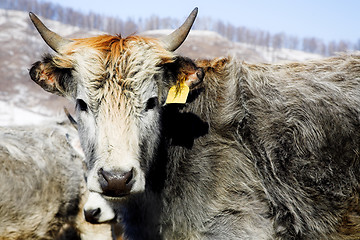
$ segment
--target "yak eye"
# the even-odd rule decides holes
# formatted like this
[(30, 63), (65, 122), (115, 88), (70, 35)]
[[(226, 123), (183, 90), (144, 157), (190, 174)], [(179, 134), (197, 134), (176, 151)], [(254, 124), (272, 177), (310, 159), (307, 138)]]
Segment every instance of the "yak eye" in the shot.
[(77, 99), (76, 101), (76, 105), (79, 110), (82, 111), (87, 111), (88, 107), (86, 103), (81, 99)]
[(147, 102), (146, 106), (145, 111), (150, 110), (156, 107), (158, 103), (158, 101), (157, 97), (152, 97), (154, 98), (150, 98)]

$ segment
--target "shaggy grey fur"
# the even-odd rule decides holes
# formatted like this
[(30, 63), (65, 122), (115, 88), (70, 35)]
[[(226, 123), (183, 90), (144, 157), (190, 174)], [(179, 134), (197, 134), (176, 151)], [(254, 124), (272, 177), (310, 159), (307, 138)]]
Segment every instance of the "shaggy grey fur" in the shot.
[[(82, 157), (68, 142), (77, 139), (77, 132), (69, 125), (51, 123), (38, 126), (8, 127), (0, 127), (0, 219), (0, 239), (6, 240), (25, 239), (93, 239), (111, 239), (110, 226), (93, 226), (85, 222), (82, 212), (82, 206), (87, 197), (87, 191), (85, 183)], [(89, 238), (87, 231), (96, 235), (96, 231), (103, 231), (99, 235)]]

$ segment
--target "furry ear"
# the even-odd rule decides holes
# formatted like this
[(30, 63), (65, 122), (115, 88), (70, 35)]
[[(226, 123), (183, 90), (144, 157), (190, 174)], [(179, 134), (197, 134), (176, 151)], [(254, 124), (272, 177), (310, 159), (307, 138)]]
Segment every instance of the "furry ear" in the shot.
[(204, 77), (204, 72), (202, 68), (196, 66), (196, 64), (191, 59), (184, 57), (178, 56), (173, 59), (173, 61), (168, 63), (164, 64), (165, 72), (165, 78), (169, 86), (180, 85), (184, 83), (190, 88), (190, 90), (200, 83), (201, 83)]
[(166, 72), (165, 78), (167, 82), (169, 87), (170, 87), (168, 91), (166, 100), (165, 104), (174, 103), (178, 103), (182, 104), (186, 103), (189, 92), (195, 87), (203, 81), (204, 76), (204, 72), (202, 68), (197, 67), (195, 63), (191, 59), (183, 57), (177, 56), (173, 62), (166, 64), (165, 68)]
[(29, 71), (30, 76), (32, 80), (40, 86), (46, 91), (52, 93), (65, 97), (69, 97), (73, 95), (71, 94), (76, 91), (76, 85), (74, 85), (72, 77), (70, 68), (60, 68), (56, 66), (52, 60), (51, 56), (45, 56), (42, 61), (39, 61), (33, 64), (31, 69)]
[(200, 83), (201, 83), (204, 77), (204, 72), (202, 68), (198, 68), (192, 72), (187, 72), (187, 74), (185, 78), (185, 84), (191, 89), (192, 89)]
[(176, 82), (178, 83), (182, 81), (190, 88), (190, 91), (192, 89), (200, 83), (201, 83), (204, 77), (204, 72), (202, 68), (197, 67), (193, 61), (191, 59), (182, 57), (178, 57), (176, 61), (174, 62), (177, 64), (178, 70), (176, 78)]

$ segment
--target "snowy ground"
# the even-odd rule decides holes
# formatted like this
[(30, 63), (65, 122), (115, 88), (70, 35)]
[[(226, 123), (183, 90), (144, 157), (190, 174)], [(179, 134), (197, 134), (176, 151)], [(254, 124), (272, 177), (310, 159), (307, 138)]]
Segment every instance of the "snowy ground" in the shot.
[(0, 126), (19, 125), (37, 125), (50, 120), (54, 118), (54, 117), (49, 116), (41, 114), (28, 110), (22, 109), (6, 102), (2, 101), (0, 101)]

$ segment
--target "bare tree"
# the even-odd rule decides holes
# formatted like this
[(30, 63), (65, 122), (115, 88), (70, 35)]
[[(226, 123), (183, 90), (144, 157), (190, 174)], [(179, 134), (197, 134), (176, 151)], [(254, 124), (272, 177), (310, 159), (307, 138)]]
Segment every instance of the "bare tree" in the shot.
[(272, 47), (275, 49), (281, 49), (284, 43), (285, 34), (283, 33), (277, 33), (279, 34), (275, 34), (272, 39)]

